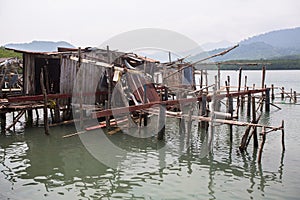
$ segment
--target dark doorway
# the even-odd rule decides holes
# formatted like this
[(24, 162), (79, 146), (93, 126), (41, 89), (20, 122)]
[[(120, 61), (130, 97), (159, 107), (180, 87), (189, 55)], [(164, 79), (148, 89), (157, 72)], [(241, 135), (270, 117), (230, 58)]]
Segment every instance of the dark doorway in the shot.
[[(45, 69), (44, 72), (44, 79), (45, 83), (44, 83), (47, 90), (47, 93), (59, 93), (60, 79), (60, 60), (58, 57), (57, 59), (53, 58), (35, 58), (35, 84), (36, 82), (35, 93), (38, 94), (42, 94), (41, 88), (40, 79), (41, 68), (45, 68), (43, 67), (46, 66), (46, 70), (48, 73), (48, 77), (45, 76)], [(48, 82), (45, 81), (49, 80), (48, 81)]]

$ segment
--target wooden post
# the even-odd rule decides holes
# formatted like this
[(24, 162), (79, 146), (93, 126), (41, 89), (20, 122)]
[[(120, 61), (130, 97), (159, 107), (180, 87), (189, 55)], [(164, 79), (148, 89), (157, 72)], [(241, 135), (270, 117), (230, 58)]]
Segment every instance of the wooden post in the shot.
[(187, 126), (188, 140), (189, 142), (191, 132), (192, 124), (192, 116), (193, 112), (191, 107), (188, 112), (188, 119)]
[(264, 88), (265, 84), (265, 74), (266, 70), (264, 65), (262, 68), (262, 83), (261, 87)]
[[(107, 116), (105, 117), (106, 121), (106, 127), (109, 131), (110, 127), (110, 116)], [(108, 106), (108, 100), (105, 100), (105, 109), (109, 109)]]
[(220, 81), (221, 77), (220, 70), (220, 64), (218, 64), (218, 74), (217, 78), (218, 76), (217, 86), (217, 90), (220, 90)]
[(227, 76), (227, 81), (229, 87), (230, 85), (230, 76)]
[(290, 103), (292, 101), (293, 95), (293, 91), (291, 87), (290, 92)]
[(171, 52), (169, 50), (168, 54), (169, 58), (169, 59), (170, 64), (172, 61), (171, 56)]
[(226, 90), (227, 94), (226, 106), (228, 109), (229, 103), (228, 99), (229, 95), (229, 90), (230, 90), (229, 86), (228, 81), (225, 81)]
[(281, 100), (284, 100), (284, 95), (285, 97), (284, 91), (284, 87), (282, 87), (281, 90), (282, 90), (281, 95)]
[(265, 94), (265, 102), (266, 100), (265, 105), (265, 111), (268, 112), (270, 111), (270, 88), (267, 88)]
[[(255, 96), (252, 96), (252, 122), (255, 123), (256, 121), (256, 107)], [(253, 134), (254, 148), (257, 148), (258, 146), (258, 141), (257, 132), (257, 128), (255, 127), (253, 127)]]
[[(200, 84), (199, 82), (200, 86), (200, 90), (201, 88), (202, 90), (203, 84), (203, 71), (201, 68), (200, 82), (199, 80)], [(201, 96), (203, 92), (203, 91), (201, 90), (200, 93)]]
[(37, 107), (35, 110), (36, 116), (36, 126), (38, 126), (39, 122), (39, 115)]
[[(202, 95), (201, 110), (201, 116), (207, 116), (206, 104), (207, 98), (206, 94), (204, 92)], [(204, 128), (206, 126), (207, 122), (202, 121), (201, 123), (201, 127)]]
[[(79, 86), (78, 86), (80, 89), (79, 102), (80, 106), (79, 104), (80, 120), (79, 124), (81, 131), (83, 128), (83, 89), (84, 91), (83, 84), (83, 71), (81, 71), (81, 76), (79, 80)], [(81, 49), (79, 46), (78, 51), (78, 56), (77, 71), (79, 71), (81, 67), (81, 60), (82, 58), (81, 53)]]
[(208, 95), (208, 86), (207, 88), (208, 84), (208, 73), (206, 69), (205, 72), (205, 77), (206, 81), (205, 79), (206, 83), (206, 88), (207, 86), (206, 91)]
[[(240, 68), (239, 71), (238, 86), (238, 94), (240, 92), (241, 82), (242, 72), (242, 68)], [(237, 119), (239, 115), (240, 99), (240, 95), (238, 95), (237, 100), (237, 107), (236, 109)]]
[(213, 92), (212, 101), (211, 112), (210, 129), (210, 134), (208, 136), (208, 148), (210, 152), (212, 149), (212, 144), (214, 136), (215, 128), (214, 121), (215, 123), (215, 117), (216, 97), (217, 85), (216, 83), (213, 87)]
[(258, 160), (258, 164), (261, 164), (261, 161), (263, 149), (265, 143), (266, 137), (265, 127), (263, 127), (262, 130), (262, 138), (261, 145), (259, 151)]
[(158, 123), (158, 132), (157, 139), (159, 140), (163, 140), (165, 133), (165, 125), (166, 111), (166, 107), (165, 105), (161, 105), (159, 109), (160, 111), (159, 110)]
[[(261, 88), (264, 89), (265, 87), (265, 75), (266, 69), (265, 71), (265, 66), (263, 66), (262, 69), (262, 83)], [(261, 98), (261, 104), (260, 111), (262, 112), (263, 111), (263, 107), (264, 101), (263, 101), (265, 98), (265, 93), (263, 92), (260, 94), (262, 95)]]
[(7, 131), (12, 127), (13, 127), (13, 131), (15, 132), (15, 125), (19, 120), (25, 112), (25, 110), (21, 110), (17, 115), (16, 118), (14, 115), (13, 118), (13, 123), (6, 128), (6, 132)]
[[(241, 109), (243, 112), (244, 108), (245, 100), (245, 95), (242, 95), (241, 98)], [(247, 83), (247, 76), (245, 76), (244, 90), (242, 91), (246, 91)]]
[(274, 84), (271, 84), (271, 96), (272, 102), (275, 98), (274, 91)]
[[(12, 112), (13, 118), (13, 122), (15, 122), (16, 118), (15, 117), (15, 112)], [(13, 123), (13, 131), (15, 134), (15, 125), (16, 123)]]
[(44, 81), (45, 87), (47, 94), (50, 92), (49, 79), (48, 66), (47, 68), (48, 64), (48, 60), (46, 60), (46, 64), (47, 65), (43, 66), (44, 70)]
[(60, 121), (60, 110), (59, 101), (57, 98), (55, 102), (54, 115), (55, 123), (61, 122)]
[[(228, 113), (232, 114), (231, 115), (231, 120), (233, 117), (233, 98), (234, 97), (230, 96), (228, 98)], [(233, 141), (233, 125), (229, 125), (230, 143), (231, 142)]]
[(295, 90), (294, 93), (294, 103), (297, 103), (297, 94)]
[[(214, 109), (215, 111), (219, 111), (221, 106), (220, 101), (218, 99), (214, 98), (214, 102), (213, 103)], [(217, 93), (217, 88), (219, 84), (218, 80), (218, 76), (215, 76), (215, 88), (214, 86), (215, 92), (215, 96)]]
[[(112, 68), (109, 68), (108, 71), (108, 82), (109, 80), (108, 89), (108, 99), (106, 103), (107, 103), (107, 109), (110, 109), (111, 107), (111, 102), (112, 86)], [(111, 127), (110, 126), (110, 116), (106, 116), (106, 126), (109, 131)], [(111, 61), (110, 54), (109, 46), (107, 46), (107, 61), (110, 65)]]
[(251, 126), (247, 126), (247, 127), (241, 141), (241, 143), (239, 147), (239, 148), (242, 153), (245, 149), (246, 151), (247, 146), (247, 142), (251, 128)]
[(6, 113), (4, 112), (2, 113), (0, 113), (1, 123), (1, 133), (5, 133), (6, 125)]
[(165, 85), (164, 90), (164, 101), (168, 101), (168, 89)]
[(233, 117), (233, 97), (230, 95), (228, 98), (228, 113), (232, 114), (231, 115), (231, 120)]
[(284, 134), (285, 136), (284, 127), (284, 120), (282, 120), (281, 131), (282, 129), (282, 150), (284, 153), (285, 149), (285, 145)]
[(30, 109), (28, 110), (27, 111), (27, 117), (28, 115), (27, 119), (26, 126), (31, 127), (32, 127), (33, 123), (33, 113), (31, 109)]
[(48, 135), (49, 135), (49, 131), (48, 114), (48, 110), (47, 106), (48, 102), (46, 89), (44, 83), (44, 77), (43, 68), (41, 68), (40, 81), (43, 94), (44, 100), (44, 126), (45, 134)]
[[(250, 91), (247, 95), (247, 116), (250, 117), (251, 113), (251, 95)], [(248, 86), (247, 88), (247, 92), (249, 90)]]
[[(230, 88), (230, 78), (231, 77), (227, 76), (227, 81), (225, 81), (226, 89), (228, 98), (227, 96), (227, 112), (230, 113), (230, 119), (234, 118), (233, 117), (233, 98), (230, 94), (229, 96), (230, 90), (229, 92)], [(230, 140), (231, 144), (233, 140), (233, 126), (231, 125), (229, 125), (229, 130)]]
[[(144, 126), (147, 126), (148, 122), (148, 113), (144, 112), (143, 118)], [(148, 102), (147, 101), (147, 86), (148, 85), (144, 84), (144, 103)]]

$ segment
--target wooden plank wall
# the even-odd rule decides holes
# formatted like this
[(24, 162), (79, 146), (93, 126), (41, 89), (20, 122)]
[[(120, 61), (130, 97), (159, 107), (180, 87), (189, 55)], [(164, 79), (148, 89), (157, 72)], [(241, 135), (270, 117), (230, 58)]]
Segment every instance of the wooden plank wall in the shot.
[(28, 54), (24, 53), (23, 57), (24, 63), (24, 68), (23, 66), (24, 71), (23, 78), (24, 86), (24, 90), (23, 88), (24, 95), (34, 95), (35, 93), (35, 56), (32, 54)]

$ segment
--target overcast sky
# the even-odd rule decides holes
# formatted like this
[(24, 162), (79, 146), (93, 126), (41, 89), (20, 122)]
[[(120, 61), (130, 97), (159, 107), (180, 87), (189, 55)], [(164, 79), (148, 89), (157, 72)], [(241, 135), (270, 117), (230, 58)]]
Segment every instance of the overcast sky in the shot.
[(292, 28), (300, 26), (300, 0), (203, 0), (184, 0), (186, 1), (167, 0), (90, 0), (0, 0), (0, 44), (28, 42), (35, 40), (66, 41), (76, 46), (97, 46), (112, 37), (123, 32), (141, 28), (162, 28), (178, 32), (194, 40), (199, 44), (224, 40), (236, 43), (244, 39), (255, 35), (274, 30), (288, 28)]

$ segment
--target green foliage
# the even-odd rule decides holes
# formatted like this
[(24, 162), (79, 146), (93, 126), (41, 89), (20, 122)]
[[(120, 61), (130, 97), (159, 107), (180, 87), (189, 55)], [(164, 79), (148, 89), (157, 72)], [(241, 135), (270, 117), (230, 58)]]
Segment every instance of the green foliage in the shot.
[(0, 47), (0, 58), (8, 58), (12, 57), (22, 59), (22, 54), (20, 53), (15, 52), (11, 50), (8, 50), (3, 47)]

